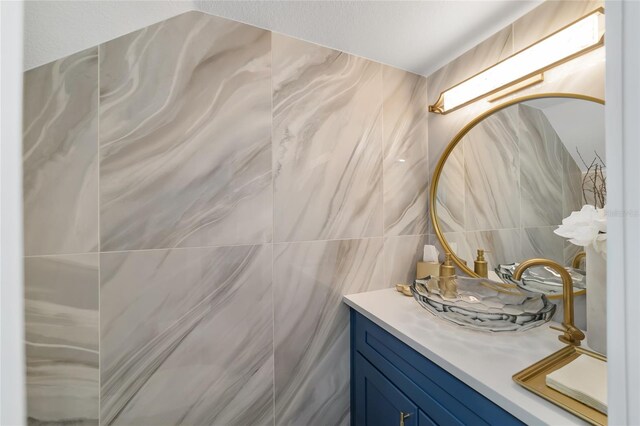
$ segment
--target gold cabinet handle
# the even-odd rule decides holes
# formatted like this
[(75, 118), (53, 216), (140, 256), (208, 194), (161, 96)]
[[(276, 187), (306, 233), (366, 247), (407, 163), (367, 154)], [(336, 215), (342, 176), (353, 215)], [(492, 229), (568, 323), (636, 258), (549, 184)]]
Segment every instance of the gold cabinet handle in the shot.
[(405, 426), (405, 419), (409, 418), (411, 414), (409, 413), (405, 413), (401, 411), (400, 414), (400, 426)]

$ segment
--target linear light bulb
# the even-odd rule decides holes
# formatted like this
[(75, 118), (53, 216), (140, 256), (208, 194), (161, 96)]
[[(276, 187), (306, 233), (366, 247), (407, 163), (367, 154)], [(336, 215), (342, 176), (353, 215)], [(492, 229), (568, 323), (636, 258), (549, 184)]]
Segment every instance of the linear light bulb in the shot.
[(493, 93), (513, 83), (518, 82), (593, 49), (603, 43), (604, 29), (604, 13), (599, 9), (568, 26), (455, 86), (443, 92), (435, 105), (429, 107), (432, 112), (444, 113), (449, 112), (486, 95)]

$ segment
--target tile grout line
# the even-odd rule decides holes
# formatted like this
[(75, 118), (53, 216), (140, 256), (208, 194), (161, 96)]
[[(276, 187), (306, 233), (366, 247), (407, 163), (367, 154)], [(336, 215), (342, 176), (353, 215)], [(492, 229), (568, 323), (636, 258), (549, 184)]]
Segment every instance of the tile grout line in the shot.
[(100, 59), (101, 45), (98, 45), (97, 86), (98, 93), (97, 112), (98, 129), (97, 136), (97, 150), (98, 156), (97, 160), (98, 166), (98, 249), (98, 334), (98, 419), (98, 426), (101, 426), (101, 401), (102, 403), (101, 382), (102, 361), (101, 352), (101, 283), (102, 279), (101, 272), (101, 201), (101, 168), (100, 129), (100, 108), (101, 88), (100, 69), (101, 63)]
[(382, 224), (382, 279), (385, 284), (387, 280), (387, 269), (385, 260), (386, 256), (385, 244), (386, 238), (386, 220), (385, 197), (385, 160), (386, 156), (385, 145), (384, 119), (385, 111), (385, 94), (384, 90), (385, 86), (384, 71), (384, 66), (380, 66), (380, 104), (381, 108), (380, 121), (380, 128), (381, 134), (380, 138), (381, 142), (381, 202)]
[(276, 402), (275, 379), (275, 186), (274, 163), (274, 105), (273, 76), (273, 32), (269, 32), (270, 62), (270, 95), (271, 107), (270, 116), (271, 120), (270, 125), (271, 163), (270, 162), (271, 174), (271, 184), (272, 200), (271, 209), (272, 213), (271, 246), (271, 294), (272, 304), (271, 308), (272, 320), (272, 397), (273, 422), (273, 426), (276, 426)]
[[(140, 249), (120, 250), (93, 252), (62, 253), (50, 254), (40, 254), (25, 256), (23, 258), (31, 258), (54, 257), (82, 255), (97, 254), (97, 255), (106, 254), (129, 253), (156, 251), (179, 250), (206, 249), (255, 246), (273, 244), (273, 245), (329, 242), (359, 240), (366, 240), (380, 238), (395, 238), (416, 237), (430, 235), (427, 233), (422, 233), (418, 234), (394, 235), (381, 236), (353, 237), (312, 240), (277, 241), (264, 241), (252, 243), (221, 245), (198, 246), (188, 247), (168, 247), (158, 248)], [(474, 232), (484, 232), (482, 231), (471, 231)], [(451, 231), (455, 233), (460, 231)]]

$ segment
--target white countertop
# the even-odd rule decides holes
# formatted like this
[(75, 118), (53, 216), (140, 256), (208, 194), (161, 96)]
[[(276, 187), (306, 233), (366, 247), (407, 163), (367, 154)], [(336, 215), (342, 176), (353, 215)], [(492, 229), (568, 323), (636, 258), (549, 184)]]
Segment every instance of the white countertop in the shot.
[(512, 380), (512, 375), (565, 346), (558, 339), (559, 332), (549, 329), (549, 323), (524, 332), (511, 332), (489, 333), (470, 330), (447, 322), (434, 316), (420, 306), (413, 298), (405, 296), (392, 289), (386, 289), (344, 296), (344, 302), (361, 314), (507, 411), (529, 425), (547, 424), (552, 425), (562, 425), (587, 424), (580, 419), (521, 387)]

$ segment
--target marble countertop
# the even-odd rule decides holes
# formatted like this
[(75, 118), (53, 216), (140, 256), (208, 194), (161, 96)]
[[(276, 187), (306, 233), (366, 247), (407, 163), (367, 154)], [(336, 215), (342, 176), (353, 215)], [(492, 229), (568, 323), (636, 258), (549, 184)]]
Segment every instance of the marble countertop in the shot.
[(400, 294), (393, 288), (344, 296), (344, 302), (382, 328), (527, 424), (569, 425), (586, 423), (569, 413), (517, 385), (511, 376), (565, 346), (557, 338), (559, 332), (549, 329), (550, 323), (521, 333), (513, 332), (487, 333), (475, 331), (451, 324), (434, 316), (421, 307), (411, 298)]

